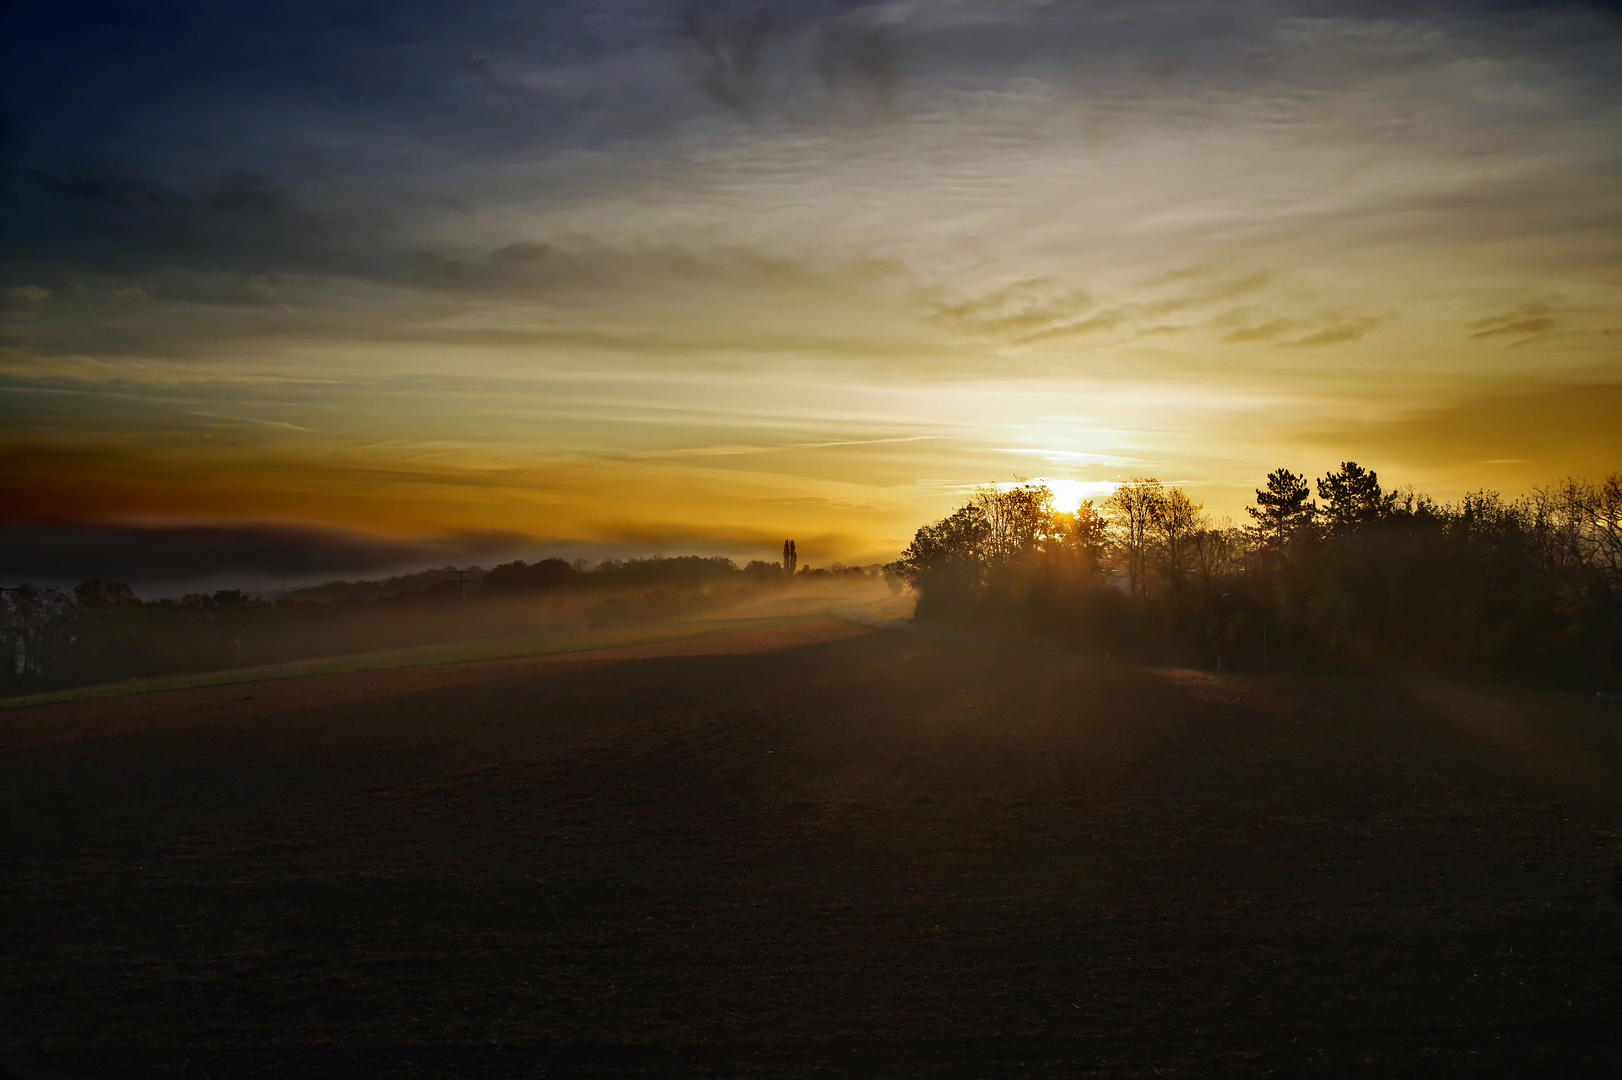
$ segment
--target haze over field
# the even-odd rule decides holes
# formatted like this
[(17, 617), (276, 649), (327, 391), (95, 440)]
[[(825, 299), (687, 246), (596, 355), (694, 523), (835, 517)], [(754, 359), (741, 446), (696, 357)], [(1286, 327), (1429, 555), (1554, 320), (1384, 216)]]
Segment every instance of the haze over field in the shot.
[(261, 10), (177, 0), (153, 4), (20, 2), (0, 16), (0, 84), (9, 130), (0, 236), (4, 334), (0, 363), (4, 575), (302, 579), (547, 551), (576, 556), (667, 550), (769, 558), (786, 535), (815, 563), (887, 561), (977, 483), (1020, 475), (1047, 480), (1063, 505), (1152, 473), (1235, 518), (1270, 468), (1318, 474), (1349, 458), (1447, 499), (1484, 485), (1513, 493), (1569, 473), (1599, 477), (1622, 464), (1622, 67), (1622, 17), (1602, 3), (1145, 3), (643, 0), (368, 5), (297, 0)]

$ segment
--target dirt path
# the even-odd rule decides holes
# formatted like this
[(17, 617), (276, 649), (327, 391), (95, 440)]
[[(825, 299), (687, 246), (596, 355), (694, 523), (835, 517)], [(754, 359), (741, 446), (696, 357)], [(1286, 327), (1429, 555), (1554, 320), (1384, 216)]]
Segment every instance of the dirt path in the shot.
[(0, 925), (0, 1013), (13, 1072), (39, 1077), (162, 1076), (1611, 1076), (1622, 1066), (1622, 913), (1606, 898), (1622, 854), (1622, 709), (1612, 702), (1324, 679), (1249, 680), (990, 651), (812, 618), (768, 630), (585, 654), (306, 679), (37, 708), (0, 715), (0, 788), (7, 837)]

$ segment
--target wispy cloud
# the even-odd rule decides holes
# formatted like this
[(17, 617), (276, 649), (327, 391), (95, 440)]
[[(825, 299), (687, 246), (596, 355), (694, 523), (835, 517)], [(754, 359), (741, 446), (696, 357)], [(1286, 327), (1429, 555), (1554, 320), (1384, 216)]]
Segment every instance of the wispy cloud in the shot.
[(1077, 464), (1123, 465), (1132, 463), (1131, 459), (1110, 455), (1076, 451), (1030, 448), (998, 448), (997, 452), (1033, 456), (1056, 463)]
[(1471, 324), (1472, 329), (1471, 338), (1477, 340), (1500, 338), (1510, 338), (1522, 343), (1549, 335), (1561, 327), (1560, 321), (1551, 315), (1549, 305), (1542, 303), (1531, 303), (1522, 305), (1511, 312), (1477, 320)]
[(187, 413), (191, 416), (240, 424), (248, 424), (269, 428), (307, 433), (312, 429), (288, 422), (259, 418), (228, 415), (194, 410)]
[(621, 456), (630, 459), (669, 459), (743, 456), (795, 452), (853, 446), (872, 446), (893, 444), (938, 441), (942, 436), (916, 435), (866, 439), (853, 439), (762, 445), (734, 444), (625, 452)]

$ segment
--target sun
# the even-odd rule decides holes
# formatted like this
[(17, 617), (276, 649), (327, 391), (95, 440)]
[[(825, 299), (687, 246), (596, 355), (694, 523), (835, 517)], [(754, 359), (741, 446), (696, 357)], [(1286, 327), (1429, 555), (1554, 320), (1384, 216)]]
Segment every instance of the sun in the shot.
[(1096, 501), (1106, 496), (1118, 486), (1117, 482), (1107, 481), (1082, 481), (1070, 479), (1037, 478), (1037, 482), (1044, 483), (1053, 493), (1055, 510), (1065, 513), (1074, 513), (1084, 501), (1091, 499)]

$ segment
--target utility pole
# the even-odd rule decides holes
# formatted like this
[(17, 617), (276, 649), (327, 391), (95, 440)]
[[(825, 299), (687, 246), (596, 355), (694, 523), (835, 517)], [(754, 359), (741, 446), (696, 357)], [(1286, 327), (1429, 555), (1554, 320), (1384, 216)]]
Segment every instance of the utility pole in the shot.
[(474, 573), (474, 569), (460, 570), (453, 568), (451, 571), (456, 577), (459, 588), (459, 598), (465, 601), (466, 597), (466, 584), (469, 577)]

